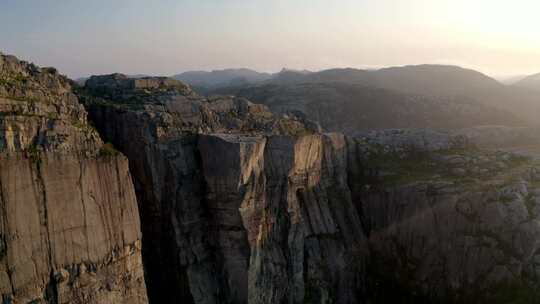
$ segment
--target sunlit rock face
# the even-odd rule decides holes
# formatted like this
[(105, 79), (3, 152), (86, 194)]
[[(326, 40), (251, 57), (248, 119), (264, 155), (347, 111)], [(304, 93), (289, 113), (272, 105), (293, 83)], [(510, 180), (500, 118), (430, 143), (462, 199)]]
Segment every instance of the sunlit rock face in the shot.
[(89, 125), (84, 108), (72, 92), (69, 81), (51, 68), (39, 68), (10, 56), (0, 55), (0, 289), (3, 303), (147, 303), (141, 256), (141, 237), (136, 198), (126, 158), (101, 141), (97, 132)]
[(356, 303), (356, 293), (362, 291), (363, 263), (367, 257), (367, 248), (359, 218), (354, 210), (346, 182), (345, 140), (341, 135), (317, 135), (303, 137), (275, 136), (260, 138), (231, 137), (222, 135), (205, 135), (200, 137), (199, 143), (207, 190), (207, 202), (216, 219), (218, 241), (225, 263), (221, 271), (224, 275), (235, 274), (228, 279), (234, 284), (244, 282), (243, 289), (231, 285), (228, 290), (241, 290), (241, 297), (232, 298), (236, 302), (246, 302), (246, 294), (249, 303), (303, 302), (309, 301)]
[[(364, 263), (368, 253), (359, 215), (355, 212), (347, 182), (347, 156), (345, 138), (339, 135), (322, 135), (317, 133), (316, 125), (296, 118), (274, 116), (263, 106), (253, 104), (247, 100), (228, 97), (205, 99), (166, 86), (151, 92), (150, 98), (142, 97), (135, 102), (105, 99), (90, 86), (86, 88), (91, 116), (100, 132), (128, 155), (140, 203), (143, 226), (143, 249), (150, 299), (156, 303), (183, 300), (194, 303), (262, 303), (318, 301), (324, 302), (357, 303), (358, 295), (364, 291)], [(145, 94), (135, 89), (131, 94)]]

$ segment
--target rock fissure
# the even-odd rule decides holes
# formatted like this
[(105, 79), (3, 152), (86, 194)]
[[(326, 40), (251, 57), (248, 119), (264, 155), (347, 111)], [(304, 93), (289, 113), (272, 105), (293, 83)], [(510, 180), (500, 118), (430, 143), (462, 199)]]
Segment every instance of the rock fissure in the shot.
[(41, 162), (35, 162), (34, 164), (30, 164), (31, 168), (30, 170), (35, 172), (35, 176), (36, 186), (38, 193), (38, 198), (40, 218), (40, 229), (44, 230), (41, 235), (45, 236), (46, 243), (50, 247), (45, 248), (48, 258), (49, 267), (51, 267), (51, 273), (54, 273), (56, 267), (54, 262), (52, 249), (50, 248), (51, 240), (51, 228), (48, 224), (49, 217), (48, 213), (47, 194), (42, 174), (42, 166)]

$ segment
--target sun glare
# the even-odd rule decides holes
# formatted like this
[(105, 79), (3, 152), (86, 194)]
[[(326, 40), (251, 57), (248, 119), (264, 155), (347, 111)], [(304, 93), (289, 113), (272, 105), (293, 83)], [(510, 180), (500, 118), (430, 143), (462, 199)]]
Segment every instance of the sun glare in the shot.
[(442, 12), (445, 17), (446, 24), (459, 29), (459, 34), (464, 35), (463, 38), (481, 45), (489, 47), (511, 49), (527, 51), (533, 51), (540, 48), (540, 41), (537, 36), (540, 32), (540, 19), (537, 18), (540, 11), (540, 2), (531, 0), (511, 1), (489, 1), (485, 0), (473, 1), (458, 0), (444, 5)]

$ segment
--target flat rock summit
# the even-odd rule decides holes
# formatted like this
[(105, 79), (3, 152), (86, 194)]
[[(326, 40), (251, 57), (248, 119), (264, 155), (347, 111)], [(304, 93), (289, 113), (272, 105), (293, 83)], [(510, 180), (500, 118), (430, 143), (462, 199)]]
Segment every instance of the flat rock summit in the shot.
[[(487, 126), (453, 130), (382, 128), (375, 130), (355, 130), (352, 120), (331, 127), (315, 119), (325, 113), (304, 113), (301, 106), (294, 111), (283, 111), (267, 97), (262, 105), (234, 95), (200, 96), (180, 80), (162, 77), (130, 78), (122, 74), (91, 76), (82, 87), (51, 68), (41, 68), (8, 55), (0, 55), (0, 301), (4, 304), (34, 303), (65, 304), (148, 303), (232, 304), (315, 303), (325, 304), (432, 303), (539, 303), (540, 295), (540, 165), (537, 157), (505, 146), (522, 147), (522, 143), (539, 143), (534, 128)], [(294, 104), (294, 87), (280, 103)], [(300, 98), (307, 98), (306, 87), (302, 87)]]

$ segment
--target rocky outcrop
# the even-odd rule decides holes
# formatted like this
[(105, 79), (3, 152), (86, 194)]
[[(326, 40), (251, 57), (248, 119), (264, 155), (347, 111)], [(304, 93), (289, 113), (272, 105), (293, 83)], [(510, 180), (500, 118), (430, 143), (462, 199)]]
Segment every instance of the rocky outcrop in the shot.
[(126, 158), (101, 141), (98, 134), (86, 120), (86, 112), (71, 90), (69, 81), (51, 68), (39, 68), (10, 56), (0, 55), (0, 290), (3, 303), (147, 303), (141, 256), (140, 229), (136, 198)]
[(184, 300), (193, 303), (266, 303), (286, 302), (356, 303), (357, 293), (363, 292), (363, 270), (367, 249), (359, 217), (355, 212), (346, 182), (346, 144), (343, 136), (318, 134), (316, 126), (294, 118), (276, 117), (263, 106), (253, 104), (244, 99), (225, 97), (206, 99), (171, 88), (152, 92), (152, 98), (141, 99), (136, 105), (125, 99), (107, 100), (88, 82), (86, 87), (88, 107), (93, 121), (104, 136), (125, 152), (129, 159), (141, 208), (143, 228), (143, 249), (150, 300), (157, 303)]
[(536, 161), (509, 153), (480, 150), (466, 145), (459, 148), (436, 150), (427, 153), (416, 150), (400, 150), (399, 154), (387, 146), (384, 153), (380, 145), (366, 149), (365, 142), (359, 142), (354, 150), (362, 156), (364, 167), (361, 175), (354, 175), (349, 179), (362, 180), (361, 187), (353, 188), (354, 199), (369, 241), (371, 256), (369, 274), (372, 299), (379, 303), (389, 303), (397, 301), (420, 303), (478, 303), (488, 301), (492, 303), (507, 303), (515, 301), (525, 303), (535, 303), (539, 301), (538, 284), (539, 220), (537, 210), (540, 206), (538, 199), (538, 165)]
[(90, 77), (84, 84), (94, 92), (92, 93), (98, 93), (110, 99), (111, 99), (135, 102), (139, 98), (144, 97), (148, 98), (154, 95), (150, 93), (173, 91), (179, 91), (186, 95), (192, 95), (191, 89), (181, 82), (170, 78), (162, 77), (154, 77), (132, 78), (122, 74), (112, 74), (107, 77)]

